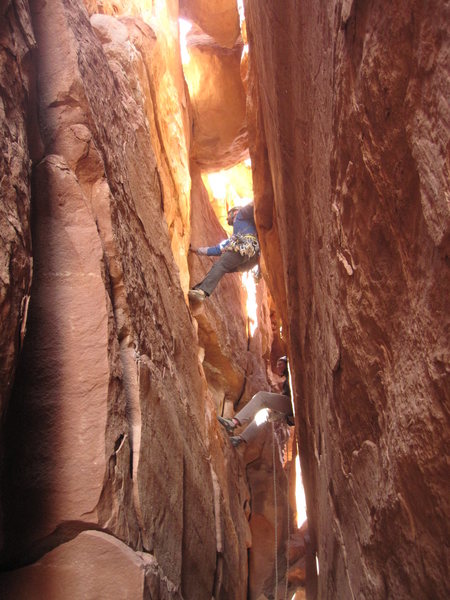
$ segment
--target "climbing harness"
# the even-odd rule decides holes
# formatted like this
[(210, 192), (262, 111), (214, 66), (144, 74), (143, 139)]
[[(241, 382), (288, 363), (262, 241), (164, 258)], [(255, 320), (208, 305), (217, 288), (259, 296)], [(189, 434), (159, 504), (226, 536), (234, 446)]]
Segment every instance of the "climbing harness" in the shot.
[(251, 258), (260, 252), (259, 242), (256, 236), (252, 234), (238, 234), (240, 233), (231, 235), (229, 244), (226, 247), (226, 251), (232, 251), (237, 252), (244, 257)]

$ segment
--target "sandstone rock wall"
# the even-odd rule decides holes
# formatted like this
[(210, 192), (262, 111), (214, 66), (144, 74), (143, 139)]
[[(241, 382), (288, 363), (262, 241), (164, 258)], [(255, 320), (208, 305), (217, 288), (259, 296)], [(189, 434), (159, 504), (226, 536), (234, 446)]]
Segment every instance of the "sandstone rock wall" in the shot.
[[(203, 304), (191, 306), (198, 326), (199, 345), (204, 355), (203, 367), (219, 414), (231, 415), (241, 400), (245, 402), (258, 390), (268, 388), (265, 364), (260, 357), (269, 358), (272, 337), (267, 316), (267, 306), (263, 291), (264, 283), (259, 284), (260, 294), (259, 303), (260, 309), (258, 330), (255, 336), (251, 337), (245, 315), (246, 292), (242, 287), (239, 274), (227, 274), (219, 283), (213, 294)], [(192, 165), (192, 247), (213, 246), (228, 236), (217, 220), (202, 181), (198, 167)], [(193, 286), (202, 280), (217, 258), (192, 255), (190, 259), (191, 285)]]
[(15, 6), (8, 2), (1, 2), (0, 7), (0, 83), (2, 91), (0, 102), (0, 180), (2, 200), (0, 204), (0, 253), (1, 257), (0, 276), (0, 416), (4, 413), (13, 381), (19, 347), (24, 337), (32, 270), (30, 224), (30, 193), (31, 155), (40, 149), (33, 144), (33, 102), (35, 81), (32, 54), (36, 44), (26, 4), (21, 2)]
[(180, 272), (181, 285), (187, 293), (189, 276), (187, 262), (190, 233), (190, 194), (189, 155), (190, 133), (189, 101), (181, 63), (178, 33), (178, 10), (175, 2), (159, 2), (153, 9), (142, 2), (126, 2), (122, 1), (112, 3), (104, 2), (88, 2), (92, 25), (101, 42), (110, 67), (122, 85), (122, 89), (138, 106), (142, 106), (150, 133), (157, 163), (157, 170), (161, 186), (161, 201), (168, 226), (173, 255)]
[(224, 48), (213, 38), (205, 34), (197, 27), (193, 27), (189, 33), (187, 39), (190, 60), (184, 67), (192, 105), (193, 127), (191, 157), (203, 170), (212, 171), (230, 167), (243, 160), (248, 156), (248, 146), (245, 107), (245, 92), (241, 77), (241, 59), (243, 44), (239, 41), (231, 48)]
[(212, 37), (222, 46), (228, 48), (233, 48), (240, 33), (237, 3), (232, 0), (180, 0), (180, 14), (189, 20), (197, 23), (205, 33)]
[(249, 600), (256, 600), (272, 597), (280, 598), (291, 597), (299, 586), (299, 581), (292, 582), (291, 570), (295, 561), (290, 544), (291, 533), (296, 529), (293, 519), (295, 508), (295, 498), (290, 495), (295, 486), (294, 462), (284, 460), (288, 457), (285, 452), (289, 435), (293, 435), (291, 443), (295, 443), (295, 433), (283, 422), (266, 422), (261, 424), (252, 443), (245, 446), (243, 455), (252, 498), (250, 521), (252, 537), (252, 546), (249, 552)]
[[(141, 22), (128, 19), (114, 26), (107, 17), (91, 18), (79, 0), (35, 1), (31, 18), (37, 45), (36, 59), (39, 125), (44, 150), (33, 168), (31, 192), (34, 271), (26, 337), (8, 409), (2, 424), (2, 541), (0, 589), (3, 598), (32, 597), (65, 598), (71, 589), (73, 598), (98, 597), (95, 590), (111, 590), (105, 597), (222, 598), (246, 597), (248, 528), (247, 518), (248, 492), (240, 465), (216, 425), (215, 410), (199, 358), (196, 326), (185, 301), (165, 210), (163, 177), (158, 169), (164, 160), (155, 156), (161, 147), (138, 89), (146, 67), (143, 48), (153, 48), (153, 31)], [(26, 240), (29, 154), (25, 138), (20, 157), (21, 183), (18, 210), (23, 208), (22, 275), (13, 294), (18, 298), (29, 286), (30, 248)], [(16, 306), (8, 347), (18, 331), (19, 310)], [(12, 15), (21, 10), (30, 23), (26, 4), (14, 1)], [(23, 117), (16, 122), (23, 132), (29, 114), (24, 98)], [(229, 326), (245, 333), (245, 323)], [(128, 48), (128, 62), (124, 67), (123, 47)], [(19, 46), (15, 60), (18, 65), (22, 50)]]
[(446, 478), (449, 372), (449, 164), (449, 79), (448, 2), (340, 2), (265, 3), (245, 1), (251, 65), (249, 84), (251, 121), (250, 133), (258, 222), (272, 290), (289, 334), (303, 472), (307, 491), (310, 534), (321, 567), (317, 582), (310, 580), (310, 598), (448, 598), (449, 591), (446, 573), (446, 517), (449, 511)]

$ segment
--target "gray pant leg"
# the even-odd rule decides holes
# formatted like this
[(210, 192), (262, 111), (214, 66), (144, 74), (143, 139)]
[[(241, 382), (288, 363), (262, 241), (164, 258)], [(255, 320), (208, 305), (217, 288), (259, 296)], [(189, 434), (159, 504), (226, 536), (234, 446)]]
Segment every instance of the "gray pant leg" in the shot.
[(260, 430), (260, 428), (256, 423), (255, 421), (252, 421), (245, 429), (240, 435), (240, 436), (247, 444), (251, 442), (256, 437)]
[[(195, 289), (201, 289), (209, 295), (211, 294), (221, 279), (226, 273), (230, 273), (238, 271), (245, 270), (246, 263), (248, 263), (252, 260), (242, 256), (237, 252), (231, 251), (225, 251), (215, 263), (206, 276), (200, 283), (195, 286)], [(247, 268), (251, 268), (252, 265)]]
[(242, 425), (252, 420), (257, 412), (263, 408), (267, 408), (288, 415), (292, 413), (291, 399), (287, 396), (269, 392), (260, 391), (252, 397), (252, 398), (244, 408), (234, 415)]
[(255, 254), (254, 256), (246, 260), (243, 264), (239, 266), (236, 270), (240, 272), (245, 272), (251, 269), (257, 264), (258, 264), (260, 256), (259, 254)]

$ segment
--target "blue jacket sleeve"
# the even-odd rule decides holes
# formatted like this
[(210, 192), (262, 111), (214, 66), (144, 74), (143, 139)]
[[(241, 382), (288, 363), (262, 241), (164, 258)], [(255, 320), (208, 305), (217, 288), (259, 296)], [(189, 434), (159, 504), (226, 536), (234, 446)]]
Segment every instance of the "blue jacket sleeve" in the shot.
[(221, 255), (224, 248), (229, 244), (230, 241), (231, 240), (227, 239), (222, 241), (217, 245), (212, 247), (208, 247), (207, 254), (209, 256), (217, 256)]

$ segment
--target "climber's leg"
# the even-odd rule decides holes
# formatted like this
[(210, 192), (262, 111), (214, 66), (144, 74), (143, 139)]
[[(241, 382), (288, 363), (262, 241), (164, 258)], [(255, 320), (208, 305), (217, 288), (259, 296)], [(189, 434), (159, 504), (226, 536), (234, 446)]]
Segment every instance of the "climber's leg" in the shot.
[(228, 273), (236, 272), (247, 261), (246, 257), (242, 257), (238, 252), (230, 251), (225, 251), (214, 264), (206, 276), (201, 282), (194, 286), (194, 289), (203, 290), (209, 297), (223, 276)]
[(241, 440), (247, 443), (251, 443), (254, 438), (256, 437), (260, 430), (258, 425), (257, 425), (255, 421), (252, 421), (239, 436)]
[(292, 414), (291, 399), (287, 396), (269, 392), (261, 391), (254, 395), (247, 405), (233, 417), (238, 420), (240, 424), (244, 424), (252, 420), (257, 412), (263, 408), (267, 408), (287, 415)]
[(256, 265), (259, 263), (259, 258), (260, 258), (259, 254), (257, 254), (252, 257), (246, 260), (239, 266), (236, 270), (240, 272), (245, 272), (251, 269)]

